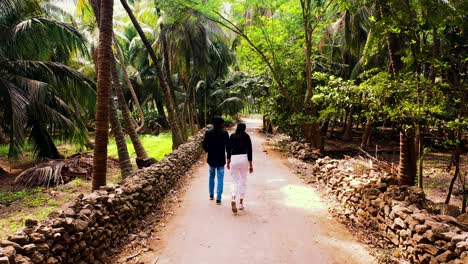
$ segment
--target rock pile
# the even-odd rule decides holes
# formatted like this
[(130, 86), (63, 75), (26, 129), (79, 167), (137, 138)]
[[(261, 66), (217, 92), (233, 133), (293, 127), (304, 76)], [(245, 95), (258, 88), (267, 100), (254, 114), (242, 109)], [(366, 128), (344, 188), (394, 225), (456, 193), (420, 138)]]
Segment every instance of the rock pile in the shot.
[(374, 230), (387, 240), (399, 248), (402, 255), (413, 263), (468, 263), (468, 224), (448, 215), (435, 215), (434, 204), (426, 199), (421, 189), (417, 187), (403, 186), (396, 185), (395, 177), (373, 166), (372, 161), (361, 159), (352, 159), (336, 160), (326, 157), (315, 161), (308, 174), (308, 180), (318, 182), (326, 186), (327, 192), (333, 194), (343, 207), (346, 217), (369, 230)]
[(287, 152), (299, 159), (305, 161), (312, 161), (317, 159), (321, 157), (320, 149), (315, 149), (311, 147), (310, 143), (305, 143), (294, 141), (289, 137), (284, 135), (280, 135), (275, 137), (275, 145), (280, 146), (282, 150)]
[(147, 168), (140, 170), (132, 177), (125, 179), (118, 185), (106, 185), (99, 190), (85, 196), (81, 194), (62, 211), (51, 213), (44, 221), (26, 220), (26, 227), (11, 236), (6, 240), (0, 241), (0, 264), (55, 263), (72, 263), (76, 264), (101, 263), (106, 254), (106, 250), (113, 245), (121, 238), (130, 233), (140, 218), (152, 210), (199, 158), (202, 153), (201, 142), (205, 131), (201, 132), (167, 156), (164, 160)]

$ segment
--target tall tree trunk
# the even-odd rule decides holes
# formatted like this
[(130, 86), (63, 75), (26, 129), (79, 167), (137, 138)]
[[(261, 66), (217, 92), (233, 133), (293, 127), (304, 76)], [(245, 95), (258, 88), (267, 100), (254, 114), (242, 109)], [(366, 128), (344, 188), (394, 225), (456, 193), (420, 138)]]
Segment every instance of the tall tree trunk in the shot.
[(461, 154), (463, 149), (461, 141), (461, 133), (460, 128), (457, 128), (456, 135), (457, 142), (458, 142), (452, 155), (452, 160), (453, 164), (455, 167), (455, 172), (450, 184), (448, 191), (447, 197), (445, 201), (446, 204), (449, 204), (451, 197), (455, 181), (456, 181), (460, 174), (460, 162)]
[(129, 90), (131, 94), (139, 115), (141, 124), (137, 127), (135, 128), (136, 132), (136, 133), (140, 133), (143, 129), (145, 125), (145, 121), (144, 114), (133, 86), (128, 75), (123, 54), (123, 53), (120, 46), (114, 36), (114, 44), (116, 51), (117, 57), (120, 63), (121, 68), (126, 85)]
[[(160, 26), (161, 33), (159, 37), (162, 47), (163, 61), (163, 65), (162, 69), (163, 69), (166, 75), (167, 81), (167, 87), (169, 91), (166, 97), (166, 100), (170, 100), (170, 104), (173, 105), (173, 109), (176, 113), (178, 106), (175, 94), (175, 86), (172, 80), (171, 67), (170, 69), (169, 50), (167, 44), (166, 33), (164, 29), (164, 24), (161, 23)], [(178, 133), (183, 143), (187, 139), (186, 134), (185, 122), (183, 117), (184, 113), (182, 112), (179, 119), (175, 114), (175, 121), (177, 124), (179, 129)], [(172, 138), (173, 142), (173, 147), (178, 139), (173, 136)], [(169, 107), (169, 103), (166, 103), (166, 106)]]
[(400, 185), (407, 185), (414, 186), (416, 179), (416, 153), (415, 138), (413, 134), (415, 132), (407, 131), (406, 130), (406, 134), (400, 131), (400, 160), (398, 178)]
[(348, 116), (345, 129), (344, 131), (343, 138), (344, 141), (351, 141), (352, 139), (352, 135), (353, 117), (353, 108), (351, 108), (348, 114)]
[(334, 117), (332, 121), (332, 123), (331, 127), (326, 135), (326, 137), (330, 138), (333, 137), (334, 131), (337, 125), (338, 121), (338, 117)]
[(116, 107), (114, 101), (112, 97), (110, 97), (109, 103), (110, 117), (110, 121), (113, 133), (116, 143), (117, 150), (119, 158), (119, 165), (121, 170), (121, 174), (122, 178), (127, 178), (133, 174), (133, 170), (125, 139), (125, 135), (124, 134), (118, 118)]
[(155, 101), (157, 111), (161, 119), (161, 125), (165, 128), (169, 128), (169, 124), (167, 120), (166, 115), (164, 108), (163, 102), (160, 98), (156, 98)]
[(130, 112), (127, 106), (125, 98), (119, 82), (116, 62), (114, 58), (112, 65), (112, 72), (114, 80), (114, 84), (116, 93), (118, 100), (119, 105), (122, 112), (122, 116), (125, 128), (133, 144), (135, 150), (136, 156), (136, 163), (139, 168), (147, 167), (156, 162), (155, 160), (149, 157), (144, 147), (139, 138), (134, 126)]
[(323, 144), (320, 131), (320, 126), (318, 122), (318, 117), (315, 105), (312, 100), (313, 96), (312, 75), (312, 34), (314, 30), (312, 26), (312, 18), (311, 13), (312, 9), (311, 5), (311, 1), (307, 1), (301, 0), (302, 14), (304, 22), (303, 22), (305, 37), (305, 51), (306, 59), (305, 57), (306, 69), (306, 83), (307, 89), (304, 103), (306, 111), (312, 116), (311, 131), (312, 134), (310, 144), (315, 148), (323, 149)]
[(331, 118), (329, 115), (324, 121), (321, 126), (320, 128), (321, 132), (322, 135), (326, 135), (328, 130), (329, 125)]
[[(391, 70), (393, 74), (394, 78), (398, 78), (398, 74), (401, 67), (402, 62), (400, 56), (397, 55), (398, 52), (400, 48), (400, 44), (398, 35), (395, 33), (387, 33), (385, 37), (386, 43), (387, 45), (390, 64)], [(383, 18), (387, 13), (387, 9), (388, 9), (384, 2), (380, 7), (380, 13)]]
[(107, 159), (108, 130), (109, 128), (109, 102), (112, 79), (111, 68), (113, 60), (112, 51), (112, 44), (113, 28), (112, 24), (113, 18), (113, 0), (101, 0), (100, 7), (99, 43), (98, 54), (97, 96), (96, 109), (96, 127), (95, 144), (93, 160), (93, 166), (92, 189), (97, 190), (101, 186), (106, 185)]
[[(175, 107), (174, 102), (172, 98), (171, 93), (161, 67), (160, 62), (151, 46), (136, 18), (132, 12), (131, 8), (125, 0), (120, 0), (123, 6), (130, 18), (133, 24), (144, 44), (155, 66), (158, 79), (160, 86), (163, 91), (164, 95), (166, 99), (166, 104), (168, 112), (169, 120), (171, 126), (173, 142), (173, 149), (177, 148), (180, 145), (184, 142), (177, 119), (177, 115), (175, 111)], [(170, 78), (170, 76), (167, 77)]]
[(372, 132), (373, 125), (374, 123), (372, 119), (368, 117), (367, 120), (363, 134), (361, 142), (361, 147), (362, 149), (366, 149), (370, 144), (370, 140)]
[[(147, 167), (156, 162), (154, 159), (149, 157), (146, 152), (141, 142), (135, 129), (134, 123), (125, 99), (120, 83), (118, 76), (116, 59), (112, 51), (111, 53), (112, 62), (110, 62), (111, 66), (111, 71), (112, 79), (120, 108), (122, 112), (122, 115), (126, 130), (129, 135), (135, 150), (136, 156), (136, 163), (139, 168)], [(92, 0), (91, 3), (93, 10), (95, 14), (100, 14), (99, 3), (102, 0)], [(96, 15), (98, 26), (100, 26), (101, 22), (100, 20), (101, 16)], [(122, 145), (118, 148), (123, 149)], [(123, 160), (124, 164), (128, 161)], [(112, 37), (113, 41), (114, 39), (113, 35)], [(118, 144), (123, 144), (121, 142)]]
[(420, 126), (418, 126), (417, 125), (415, 142), (417, 150), (417, 186), (423, 188), (423, 173), (424, 153), (424, 148), (422, 134)]

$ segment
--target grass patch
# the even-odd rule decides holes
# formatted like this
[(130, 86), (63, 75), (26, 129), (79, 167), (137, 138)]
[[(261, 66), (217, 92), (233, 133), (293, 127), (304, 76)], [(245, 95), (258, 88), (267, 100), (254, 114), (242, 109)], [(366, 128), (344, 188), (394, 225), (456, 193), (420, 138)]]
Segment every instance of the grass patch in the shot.
[(25, 190), (14, 192), (0, 192), (0, 204), (8, 206), (14, 202), (17, 201), (29, 207), (40, 207), (48, 205), (51, 206), (57, 206), (57, 201), (47, 198), (46, 194), (43, 193), (44, 187), (38, 187), (33, 189)]
[[(170, 133), (164, 133), (157, 136), (153, 135), (139, 135), (141, 141), (145, 149), (149, 156), (154, 158), (160, 160), (168, 153), (172, 152), (172, 138)], [(118, 158), (117, 148), (114, 138), (110, 138), (108, 146), (108, 155), (111, 157)], [(134, 159), (136, 156), (135, 151), (130, 139), (127, 135), (126, 141), (129, 152), (131, 159)]]
[(23, 199), (28, 193), (30, 191), (20, 191), (16, 192), (0, 192), (0, 204), (7, 205), (11, 204), (12, 203), (17, 200)]
[(82, 186), (85, 182), (83, 179), (79, 178), (76, 178), (70, 182), (70, 184), (77, 188)]
[(7, 235), (15, 232), (24, 226), (26, 219), (33, 219), (42, 220), (46, 218), (50, 213), (58, 208), (57, 204), (52, 206), (45, 206), (41, 207), (41, 210), (36, 210), (30, 213), (19, 213), (13, 216), (10, 216), (6, 218), (0, 219), (0, 229), (2, 232), (0, 235), (0, 239), (6, 239)]

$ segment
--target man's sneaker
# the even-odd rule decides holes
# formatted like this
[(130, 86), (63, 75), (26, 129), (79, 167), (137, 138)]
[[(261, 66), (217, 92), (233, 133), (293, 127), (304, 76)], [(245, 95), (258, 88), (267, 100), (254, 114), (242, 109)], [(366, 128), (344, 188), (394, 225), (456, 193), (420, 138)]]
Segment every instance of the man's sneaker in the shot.
[(210, 195), (210, 200), (214, 200), (214, 195)]
[(232, 211), (233, 213), (237, 213), (238, 209), (237, 211), (236, 202), (234, 201), (231, 202)]
[(218, 205), (221, 205), (221, 200), (216, 200), (216, 204)]

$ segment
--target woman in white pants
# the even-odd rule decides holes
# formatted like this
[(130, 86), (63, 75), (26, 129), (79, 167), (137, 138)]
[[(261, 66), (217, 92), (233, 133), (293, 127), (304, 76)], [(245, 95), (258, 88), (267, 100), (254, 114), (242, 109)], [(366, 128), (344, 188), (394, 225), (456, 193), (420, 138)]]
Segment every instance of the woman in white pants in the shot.
[(245, 123), (239, 123), (235, 132), (230, 137), (227, 147), (227, 168), (231, 170), (231, 174), (232, 182), (231, 186), (232, 196), (232, 200), (231, 204), (233, 213), (237, 213), (237, 208), (236, 199), (238, 196), (240, 204), (238, 210), (244, 210), (244, 204), (243, 204), (246, 192), (247, 172), (253, 173), (252, 156), (252, 145), (250, 137), (246, 132), (246, 127)]

